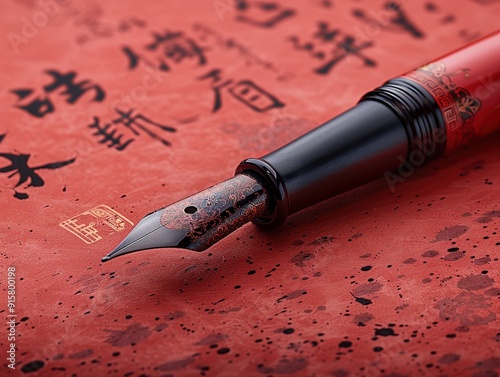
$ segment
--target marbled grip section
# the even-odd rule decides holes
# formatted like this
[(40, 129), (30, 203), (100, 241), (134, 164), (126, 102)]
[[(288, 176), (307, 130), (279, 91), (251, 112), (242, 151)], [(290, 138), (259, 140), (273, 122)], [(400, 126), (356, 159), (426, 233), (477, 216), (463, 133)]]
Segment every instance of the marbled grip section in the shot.
[(161, 225), (169, 229), (180, 229), (186, 231), (186, 237), (178, 246), (195, 251), (203, 251), (255, 217), (263, 214), (268, 210), (270, 201), (267, 191), (259, 181), (250, 175), (240, 174), (164, 208), (161, 217)]

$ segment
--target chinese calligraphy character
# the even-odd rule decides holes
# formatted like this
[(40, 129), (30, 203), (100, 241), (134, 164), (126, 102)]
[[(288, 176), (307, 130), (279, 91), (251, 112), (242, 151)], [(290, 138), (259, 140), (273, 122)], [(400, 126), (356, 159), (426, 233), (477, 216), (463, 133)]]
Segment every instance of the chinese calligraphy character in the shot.
[(384, 8), (388, 13), (388, 20), (385, 19), (380, 21), (366, 15), (362, 9), (353, 9), (353, 15), (365, 22), (376, 23), (379, 27), (390, 31), (399, 32), (402, 30), (407, 32), (415, 38), (420, 39), (424, 37), (424, 33), (415, 26), (410, 20), (407, 15), (402, 9), (400, 5), (396, 2), (388, 1), (390, 2), (385, 3)]
[(236, 99), (257, 112), (264, 112), (274, 108), (279, 108), (285, 105), (275, 97), (258, 86), (250, 80), (240, 80), (236, 82), (232, 79), (223, 80), (221, 76), (221, 69), (214, 69), (204, 75), (198, 77), (198, 80), (210, 80), (215, 96), (212, 112), (216, 112), (222, 107), (222, 100), (221, 89), (226, 88), (229, 93)]
[[(16, 106), (26, 111), (30, 114), (37, 117), (42, 117), (49, 113), (54, 112), (54, 107), (52, 103), (48, 97), (44, 97), (42, 98), (38, 97), (33, 99), (32, 101), (23, 105), (18, 105)], [(18, 96), (19, 100), (21, 100), (29, 96), (33, 93), (33, 89), (19, 89), (17, 90), (12, 90), (12, 92)]]
[[(7, 178), (11, 178), (18, 174), (18, 180), (14, 187), (14, 189), (20, 186), (29, 180), (29, 183), (27, 187), (40, 187), (46, 183), (41, 176), (37, 173), (37, 170), (47, 169), (52, 170), (61, 168), (74, 162), (76, 158), (58, 162), (49, 163), (37, 166), (29, 166), (28, 160), (32, 156), (28, 154), (12, 153), (0, 153), (0, 157), (4, 158), (11, 163), (0, 167), (0, 173), (8, 174)], [(16, 191), (15, 197), (19, 199), (27, 199), (29, 196), (25, 193), (19, 193)], [(5, 134), (0, 135), (0, 144), (5, 136)]]
[[(257, 1), (239, 0), (236, 4), (236, 9), (240, 14), (236, 17), (237, 21), (244, 22), (258, 27), (267, 28), (271, 28), (282, 21), (295, 15), (295, 11), (290, 8), (286, 8), (277, 3), (269, 1)], [(247, 12), (252, 13), (252, 16), (246, 16)]]
[(142, 28), (146, 27), (146, 22), (142, 20), (132, 16), (122, 19), (119, 24), (118, 29), (121, 32), (126, 32), (133, 28), (133, 27)]
[(128, 110), (130, 111), (125, 112), (118, 109), (114, 110), (121, 116), (111, 121), (115, 124), (120, 123), (124, 125), (130, 129), (135, 135), (139, 135), (139, 131), (138, 131), (133, 127), (135, 126), (146, 133), (151, 137), (162, 142), (165, 146), (169, 146), (171, 143), (159, 136), (148, 128), (147, 127), (148, 124), (158, 128), (163, 131), (170, 132), (176, 132), (175, 128), (168, 126), (162, 125), (151, 120), (140, 113), (133, 116), (133, 109)]
[(103, 125), (102, 126), (99, 117), (94, 117), (94, 122), (87, 127), (95, 130), (93, 135), (101, 137), (100, 144), (106, 144), (110, 148), (114, 148), (119, 151), (122, 151), (135, 140), (133, 138), (123, 142), (122, 140), (123, 134), (117, 135), (117, 128), (112, 128), (112, 125), (120, 124), (126, 127), (135, 135), (140, 135), (140, 131), (144, 132), (154, 139), (159, 141), (166, 146), (170, 146), (171, 143), (155, 132), (153, 126), (164, 132), (176, 132), (176, 129), (170, 126), (160, 124), (139, 113), (135, 114), (133, 108), (127, 111), (123, 111), (119, 109), (115, 109), (115, 112), (120, 116)]
[[(79, 98), (89, 91), (92, 91), (94, 96), (92, 100), (98, 102), (102, 102), (105, 97), (105, 93), (101, 87), (95, 84), (91, 84), (89, 80), (83, 80), (75, 83), (76, 73), (73, 71), (63, 74), (55, 70), (46, 70), (45, 73), (53, 77), (53, 82), (43, 87), (44, 93), (51, 93), (57, 90), (61, 90), (60, 95), (65, 96), (67, 103), (72, 104), (76, 103)], [(19, 104), (15, 105), (32, 115), (40, 118), (56, 110), (49, 97), (46, 95), (32, 99), (29, 103)], [(31, 96), (33, 89), (23, 89), (12, 90), (12, 93), (18, 95), (19, 103)]]
[(312, 37), (322, 44), (334, 45), (334, 48), (328, 52), (318, 48), (313, 42), (308, 42), (301, 44), (297, 36), (292, 36), (288, 38), (294, 45), (294, 49), (307, 51), (314, 58), (325, 62), (313, 71), (318, 74), (325, 75), (329, 73), (334, 67), (342, 61), (351, 56), (357, 58), (363, 62), (365, 66), (372, 67), (376, 66), (376, 62), (361, 52), (374, 44), (370, 41), (358, 43), (355, 37), (345, 34), (339, 29), (334, 29), (330, 28), (329, 24), (324, 22), (318, 22), (318, 30)]
[(205, 65), (207, 61), (204, 52), (206, 48), (199, 46), (194, 39), (188, 38), (181, 32), (175, 32), (167, 31), (162, 34), (158, 33), (153, 33), (154, 41), (143, 47), (148, 52), (160, 52), (155, 57), (157, 64), (152, 63), (150, 60), (137, 53), (131, 48), (127, 46), (122, 46), (122, 51), (126, 54), (129, 59), (129, 69), (131, 70), (136, 68), (141, 60), (146, 64), (150, 66), (156, 67), (160, 70), (165, 71), (170, 71), (170, 66), (167, 61), (171, 61), (177, 64), (181, 63), (184, 59), (195, 59), (198, 65)]
[(110, 148), (115, 147), (119, 151), (123, 151), (128, 145), (134, 141), (134, 139), (130, 139), (124, 142), (121, 140), (124, 134), (116, 135), (117, 129), (111, 129), (111, 123), (107, 123), (101, 126), (99, 117), (94, 116), (94, 123), (87, 126), (90, 128), (95, 129), (94, 136), (99, 136), (102, 138), (99, 141), (100, 144), (104, 144), (109, 143), (106, 145)]

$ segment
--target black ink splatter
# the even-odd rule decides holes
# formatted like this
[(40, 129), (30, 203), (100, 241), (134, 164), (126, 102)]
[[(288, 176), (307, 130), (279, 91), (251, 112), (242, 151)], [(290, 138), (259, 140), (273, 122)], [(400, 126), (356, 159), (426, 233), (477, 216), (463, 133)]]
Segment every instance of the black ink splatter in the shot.
[(394, 332), (394, 329), (392, 328), (382, 328), (378, 329), (375, 329), (375, 336), (397, 336), (398, 334)]
[(29, 198), (29, 195), (27, 193), (23, 193), (16, 191), (15, 192), (14, 197), (17, 199), (24, 200)]
[(38, 371), (39, 370), (44, 367), (45, 363), (43, 361), (39, 360), (35, 360), (35, 361), (30, 362), (22, 366), (21, 371), (25, 373), (29, 373)]
[(339, 345), (340, 348), (350, 348), (352, 346), (352, 342), (350, 341), (345, 340), (345, 341), (340, 342)]
[(361, 297), (357, 297), (353, 294), (352, 293), (350, 294), (354, 297), (355, 301), (365, 306), (368, 305), (372, 304), (372, 300)]

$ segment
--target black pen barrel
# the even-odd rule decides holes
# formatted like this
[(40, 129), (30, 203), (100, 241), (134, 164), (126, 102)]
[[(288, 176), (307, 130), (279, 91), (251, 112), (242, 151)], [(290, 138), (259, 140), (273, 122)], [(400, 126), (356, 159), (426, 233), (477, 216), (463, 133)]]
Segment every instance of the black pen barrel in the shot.
[(273, 152), (258, 159), (247, 159), (238, 166), (237, 173), (249, 171), (260, 176), (274, 192), (273, 208), (267, 215), (254, 219), (254, 223), (266, 227), (274, 227), (283, 223), (287, 216), (314, 204), (384, 176), (384, 173), (396, 170), (402, 159), (408, 158), (410, 152), (431, 141), (432, 131), (442, 126), (442, 121), (434, 101), (416, 85), (402, 78), (398, 78), (391, 81), (364, 96), (357, 105), (290, 143)]

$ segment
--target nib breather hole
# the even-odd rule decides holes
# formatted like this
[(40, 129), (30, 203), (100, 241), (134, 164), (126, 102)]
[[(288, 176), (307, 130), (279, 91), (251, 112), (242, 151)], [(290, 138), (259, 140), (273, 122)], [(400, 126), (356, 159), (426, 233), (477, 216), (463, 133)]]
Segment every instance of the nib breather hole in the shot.
[(193, 214), (197, 212), (197, 208), (194, 206), (188, 206), (184, 209), (185, 213), (189, 214)]

